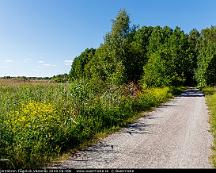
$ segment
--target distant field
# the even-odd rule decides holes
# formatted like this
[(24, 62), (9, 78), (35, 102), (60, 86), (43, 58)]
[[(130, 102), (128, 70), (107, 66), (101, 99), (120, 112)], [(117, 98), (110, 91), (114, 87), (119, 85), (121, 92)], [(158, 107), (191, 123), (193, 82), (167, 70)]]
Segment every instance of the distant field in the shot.
[(7, 84), (11, 85), (9, 84), (20, 83), (53, 83), (53, 81), (51, 80), (31, 80), (17, 79), (0, 79), (0, 84)]

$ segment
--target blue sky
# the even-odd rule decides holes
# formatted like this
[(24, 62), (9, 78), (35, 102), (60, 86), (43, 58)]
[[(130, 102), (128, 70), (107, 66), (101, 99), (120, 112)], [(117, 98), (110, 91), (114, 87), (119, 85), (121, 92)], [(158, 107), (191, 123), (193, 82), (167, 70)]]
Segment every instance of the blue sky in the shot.
[(202, 29), (216, 24), (216, 0), (0, 0), (0, 76), (52, 76), (57, 74), (68, 73), (71, 67), (71, 63), (75, 57), (79, 55), (85, 48), (98, 47), (103, 41), (104, 35), (111, 30), (112, 21), (115, 17), (120, 9), (126, 9), (131, 18), (131, 24), (136, 24), (141, 26), (148, 25), (156, 26), (157, 25), (163, 26), (167, 25), (171, 27), (180, 26), (185, 32), (189, 32), (193, 28)]

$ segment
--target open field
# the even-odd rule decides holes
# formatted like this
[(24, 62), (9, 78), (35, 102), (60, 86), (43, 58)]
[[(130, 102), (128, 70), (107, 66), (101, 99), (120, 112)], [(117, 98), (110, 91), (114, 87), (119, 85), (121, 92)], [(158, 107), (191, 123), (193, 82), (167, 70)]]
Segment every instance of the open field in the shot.
[(0, 79), (0, 84), (3, 85), (16, 85), (20, 83), (20, 84), (27, 83), (37, 84), (42, 83), (46, 84), (47, 83), (53, 83), (53, 81), (49, 80), (32, 80), (18, 79)]
[(1, 167), (12, 168), (38, 168), (43, 166), (68, 148), (73, 148), (90, 139), (97, 133), (115, 126), (120, 126), (124, 124), (124, 120), (134, 116), (138, 112), (145, 110), (153, 106), (156, 106), (170, 98), (173, 92), (178, 90), (167, 88), (158, 88), (142, 90), (137, 90), (135, 85), (126, 85), (118, 87), (113, 85), (112, 86), (106, 85), (106, 87), (100, 84), (96, 85), (81, 80), (68, 84), (47, 83), (15, 82), (11, 83), (6, 81), (0, 84), (0, 108), (1, 112), (0, 117), (0, 130), (1, 138), (0, 143)]

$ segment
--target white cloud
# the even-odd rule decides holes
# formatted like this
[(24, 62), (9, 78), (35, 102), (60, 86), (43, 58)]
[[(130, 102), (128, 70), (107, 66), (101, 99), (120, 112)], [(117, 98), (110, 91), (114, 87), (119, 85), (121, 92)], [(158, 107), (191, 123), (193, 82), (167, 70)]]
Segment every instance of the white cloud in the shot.
[(42, 60), (38, 60), (37, 63), (42, 64), (45, 62)]
[(64, 64), (67, 66), (73, 65), (72, 64), (73, 60), (64, 60)]
[(37, 68), (46, 67), (55, 67), (58, 65), (47, 63), (44, 62), (46, 61), (40, 60), (37, 61), (38, 65)]
[(5, 59), (4, 62), (8, 63), (12, 63), (14, 61), (10, 59)]
[(44, 65), (42, 66), (51, 67), (56, 67), (56, 65), (52, 64), (45, 63), (41, 65)]

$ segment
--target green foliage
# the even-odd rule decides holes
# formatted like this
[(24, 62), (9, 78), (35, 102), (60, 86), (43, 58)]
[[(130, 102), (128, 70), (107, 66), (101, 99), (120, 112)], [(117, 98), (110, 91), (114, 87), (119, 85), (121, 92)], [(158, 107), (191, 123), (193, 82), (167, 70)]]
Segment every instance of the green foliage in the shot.
[(2, 165), (8, 168), (37, 168), (58, 154), (68, 141), (71, 130), (74, 126), (73, 115), (72, 117), (74, 111), (71, 103), (72, 103), (66, 91), (68, 89), (62, 85), (52, 84), (11, 83), (10, 85), (5, 85), (1, 84), (0, 89), (1, 126), (0, 130), (1, 138), (0, 152), (1, 159), (7, 159), (6, 165)]
[(216, 56), (215, 54), (209, 63), (208, 68), (206, 70), (206, 83), (209, 85), (216, 85)]
[(185, 73), (187, 77), (185, 83), (188, 85), (192, 85), (197, 83), (197, 82), (195, 78), (195, 72), (197, 68), (197, 59), (200, 43), (200, 32), (195, 29), (194, 29), (189, 33), (188, 38), (188, 47), (187, 52), (186, 52), (188, 57), (188, 61)]
[(47, 83), (45, 84), (17, 83), (8, 85), (0, 84), (0, 107), (1, 111), (0, 120), (1, 125), (0, 130), (1, 137), (0, 144), (0, 162), (2, 165), (2, 160), (8, 160), (0, 167), (7, 168), (40, 168), (46, 163), (50, 161), (60, 153), (69, 147), (75, 147), (81, 143), (91, 138), (96, 133), (115, 126), (123, 125), (125, 120), (131, 117), (138, 112), (159, 104), (165, 101), (171, 96), (168, 88), (141, 90), (134, 84), (126, 85), (113, 85), (102, 83), (93, 83), (84, 79), (76, 80), (70, 84)]
[(139, 83), (145, 87), (164, 86), (170, 86), (193, 85), (197, 84), (201, 87), (208, 85), (212, 85), (216, 83), (216, 79), (215, 75), (216, 70), (215, 61), (216, 38), (215, 27), (205, 29), (200, 32), (194, 29), (188, 34), (184, 33), (179, 27), (172, 29), (168, 26), (162, 27), (158, 26), (130, 27), (130, 20), (129, 16), (125, 10), (120, 10), (117, 16), (113, 21), (111, 31), (106, 34), (104, 41), (98, 49), (87, 49), (79, 56), (75, 58), (70, 73), (70, 79), (73, 80), (83, 78), (94, 81), (98, 80), (116, 85), (119, 85), (132, 82)]
[(216, 82), (215, 74), (216, 70), (215, 62), (216, 52), (216, 27), (210, 27), (212, 28), (208, 28), (201, 31), (201, 35), (200, 48), (198, 56), (198, 66), (196, 72), (196, 78), (199, 87), (203, 87), (207, 85), (215, 84)]
[(147, 62), (148, 61), (147, 52), (150, 36), (152, 32), (153, 28), (154, 27), (143, 27), (136, 30), (135, 30), (129, 34), (133, 38), (129, 38), (129, 42), (127, 50), (126, 62), (125, 66), (126, 68), (127, 80), (136, 82), (141, 79), (141, 77), (143, 73), (143, 67)]
[(69, 79), (68, 74), (64, 73), (66, 74), (63, 74), (55, 75), (50, 79), (58, 83), (64, 83), (68, 81)]
[(161, 57), (159, 53), (158, 52), (154, 54), (151, 54), (150, 58), (149, 58), (148, 62), (144, 67), (144, 77), (142, 82), (144, 86), (157, 86), (155, 87), (162, 86), (166, 86), (170, 84), (170, 81), (169, 76), (166, 76), (167, 69), (166, 68), (167, 66), (165, 60)]
[(117, 16), (115, 20), (113, 20), (112, 29), (110, 33), (106, 34), (104, 43), (100, 50), (96, 53), (98, 62), (98, 66), (94, 67), (102, 73), (102, 78), (113, 84), (123, 84), (126, 80), (125, 62), (126, 60), (126, 52), (128, 41), (128, 36), (130, 31), (129, 22), (129, 17), (125, 10), (121, 10)]
[(111, 32), (107, 33), (105, 37), (104, 42), (94, 53), (90, 52), (89, 55), (89, 50), (85, 50), (81, 55), (74, 60), (70, 74), (71, 78), (78, 79), (84, 77), (90, 80), (102, 80), (106, 82), (119, 85), (124, 83), (127, 81), (126, 64), (128, 65), (127, 60), (127, 50), (129, 43), (129, 39), (131, 31), (129, 24), (129, 17), (125, 10), (120, 10), (115, 20), (113, 20), (112, 28)]
[(82, 78), (86, 76), (85, 69), (90, 60), (92, 59), (94, 55), (96, 50), (92, 48), (90, 49), (88, 49), (88, 48), (84, 50), (79, 56), (75, 58), (72, 65), (71, 70), (69, 73), (70, 80), (73, 80)]
[(155, 27), (150, 37), (148, 48), (148, 61), (144, 67), (144, 73), (142, 81), (143, 84), (149, 86), (166, 86), (173, 85), (177, 86), (183, 84), (187, 77), (185, 73), (188, 67), (188, 60), (186, 55), (187, 39), (183, 32), (177, 26), (174, 31), (168, 27), (160, 28), (162, 27)]
[(215, 88), (213, 87), (204, 87), (206, 88), (202, 88), (202, 92), (203, 91), (205, 95), (209, 96), (214, 94), (215, 92)]

